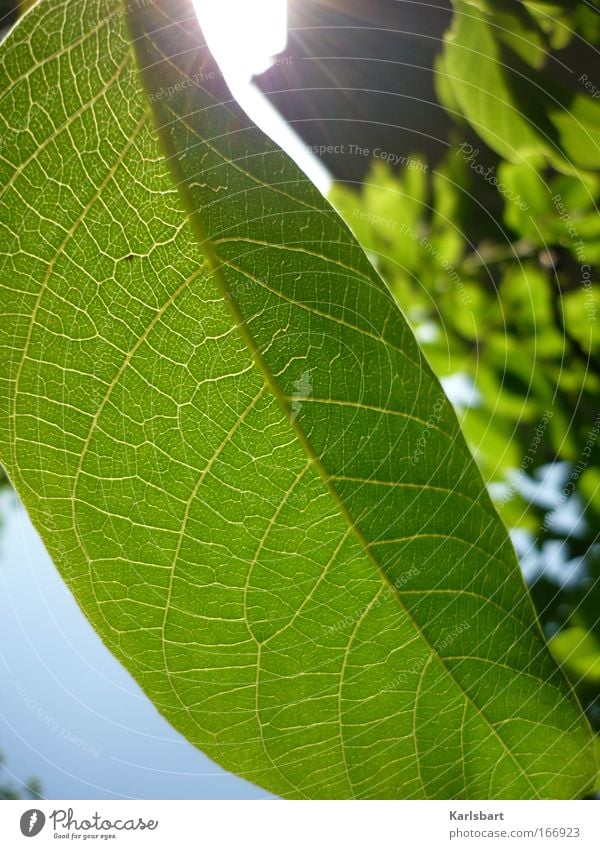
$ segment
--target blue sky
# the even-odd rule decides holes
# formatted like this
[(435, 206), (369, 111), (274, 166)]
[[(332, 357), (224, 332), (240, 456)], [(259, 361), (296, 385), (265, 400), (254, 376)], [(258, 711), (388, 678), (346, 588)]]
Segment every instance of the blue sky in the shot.
[(1, 528), (0, 533), (0, 749), (4, 753), (8, 772), (16, 783), (35, 776), (41, 779), (44, 796), (54, 799), (170, 798), (179, 799), (269, 799), (269, 794), (220, 769), (170, 727), (124, 669), (105, 648), (65, 587), (22, 507), (10, 492), (0, 495)]

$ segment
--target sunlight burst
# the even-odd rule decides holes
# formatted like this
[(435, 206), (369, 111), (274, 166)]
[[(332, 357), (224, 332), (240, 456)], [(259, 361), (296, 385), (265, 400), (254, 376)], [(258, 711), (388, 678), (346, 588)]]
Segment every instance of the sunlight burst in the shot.
[(287, 41), (287, 0), (262, 0), (257, 4), (242, 0), (194, 0), (196, 12), (210, 48), (226, 77), (240, 81), (246, 81), (254, 74), (259, 74), (270, 66), (272, 58), (285, 48)]

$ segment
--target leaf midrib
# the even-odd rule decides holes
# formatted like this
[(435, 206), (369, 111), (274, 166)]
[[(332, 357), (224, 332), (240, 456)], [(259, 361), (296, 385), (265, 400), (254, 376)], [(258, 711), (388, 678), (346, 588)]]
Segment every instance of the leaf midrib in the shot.
[[(165, 128), (165, 124), (161, 119), (160, 105), (151, 100), (149, 107), (154, 119), (155, 131), (192, 228), (195, 232), (207, 263), (216, 282), (221, 295), (231, 312), (232, 316), (257, 368), (262, 375), (269, 389), (279, 404), (307, 456), (316, 470), (330, 496), (374, 567), (383, 584), (391, 590), (399, 606), (417, 633), (446, 674), (460, 690), (464, 697), (483, 720), (528, 784), (535, 798), (539, 798), (539, 794), (527, 773), (481, 708), (476, 704), (433, 646), (403, 601), (397, 587), (391, 582), (372, 551), (369, 543), (357, 525), (334, 485), (331, 476), (314, 450), (307, 436), (293, 415), (289, 405), (248, 326), (238, 303), (229, 286), (223, 267), (227, 265), (227, 260), (221, 261), (212, 240), (207, 233), (200, 215), (193, 203), (187, 188), (189, 182), (180, 166), (179, 154)], [(142, 60), (135, 47), (135, 38), (130, 38), (130, 45), (139, 70), (142, 87), (147, 69), (142, 66)], [(134, 17), (124, 0), (126, 20)], [(144, 38), (150, 38), (149, 34), (144, 31)], [(193, 87), (199, 87), (196, 82), (192, 81)], [(168, 56), (165, 60), (171, 64)], [(179, 69), (172, 66), (179, 73)]]

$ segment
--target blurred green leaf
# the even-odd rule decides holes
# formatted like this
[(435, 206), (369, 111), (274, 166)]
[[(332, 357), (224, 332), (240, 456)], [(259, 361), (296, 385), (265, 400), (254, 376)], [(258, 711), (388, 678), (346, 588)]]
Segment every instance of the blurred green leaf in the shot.
[[(524, 158), (541, 155), (559, 170), (570, 173), (580, 168), (600, 168), (600, 104), (581, 92), (570, 92), (544, 78), (534, 69), (527, 66), (501, 36), (502, 30), (496, 22), (496, 15), (485, 11), (485, 5), (467, 0), (455, 0), (452, 26), (446, 37), (445, 57), (441, 66), (460, 109), (480, 137), (494, 150), (510, 162), (519, 162)], [(539, 66), (539, 54), (534, 42), (534, 65)], [(513, 38), (510, 46), (516, 47)]]
[(581, 678), (594, 683), (600, 683), (600, 640), (584, 628), (578, 627), (570, 627), (561, 631), (549, 641), (551, 650), (557, 660), (575, 682)]

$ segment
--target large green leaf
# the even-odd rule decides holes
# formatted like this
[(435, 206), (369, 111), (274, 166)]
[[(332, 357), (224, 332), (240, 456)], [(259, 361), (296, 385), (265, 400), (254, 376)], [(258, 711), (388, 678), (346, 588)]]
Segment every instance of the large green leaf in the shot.
[(584, 792), (596, 776), (589, 729), (539, 630), (507, 536), (489, 500), (453, 414), (393, 299), (340, 219), (289, 159), (250, 123), (231, 97), (206, 48), (189, 2), (129, 3), (127, 22), (114, 2), (47, 0), (28, 13), (4, 46), (1, 74), (3, 225), (2, 306), (2, 402), (0, 432), (2, 459), (61, 573), (99, 634), (173, 725), (222, 765), (286, 797), (574, 797)]

